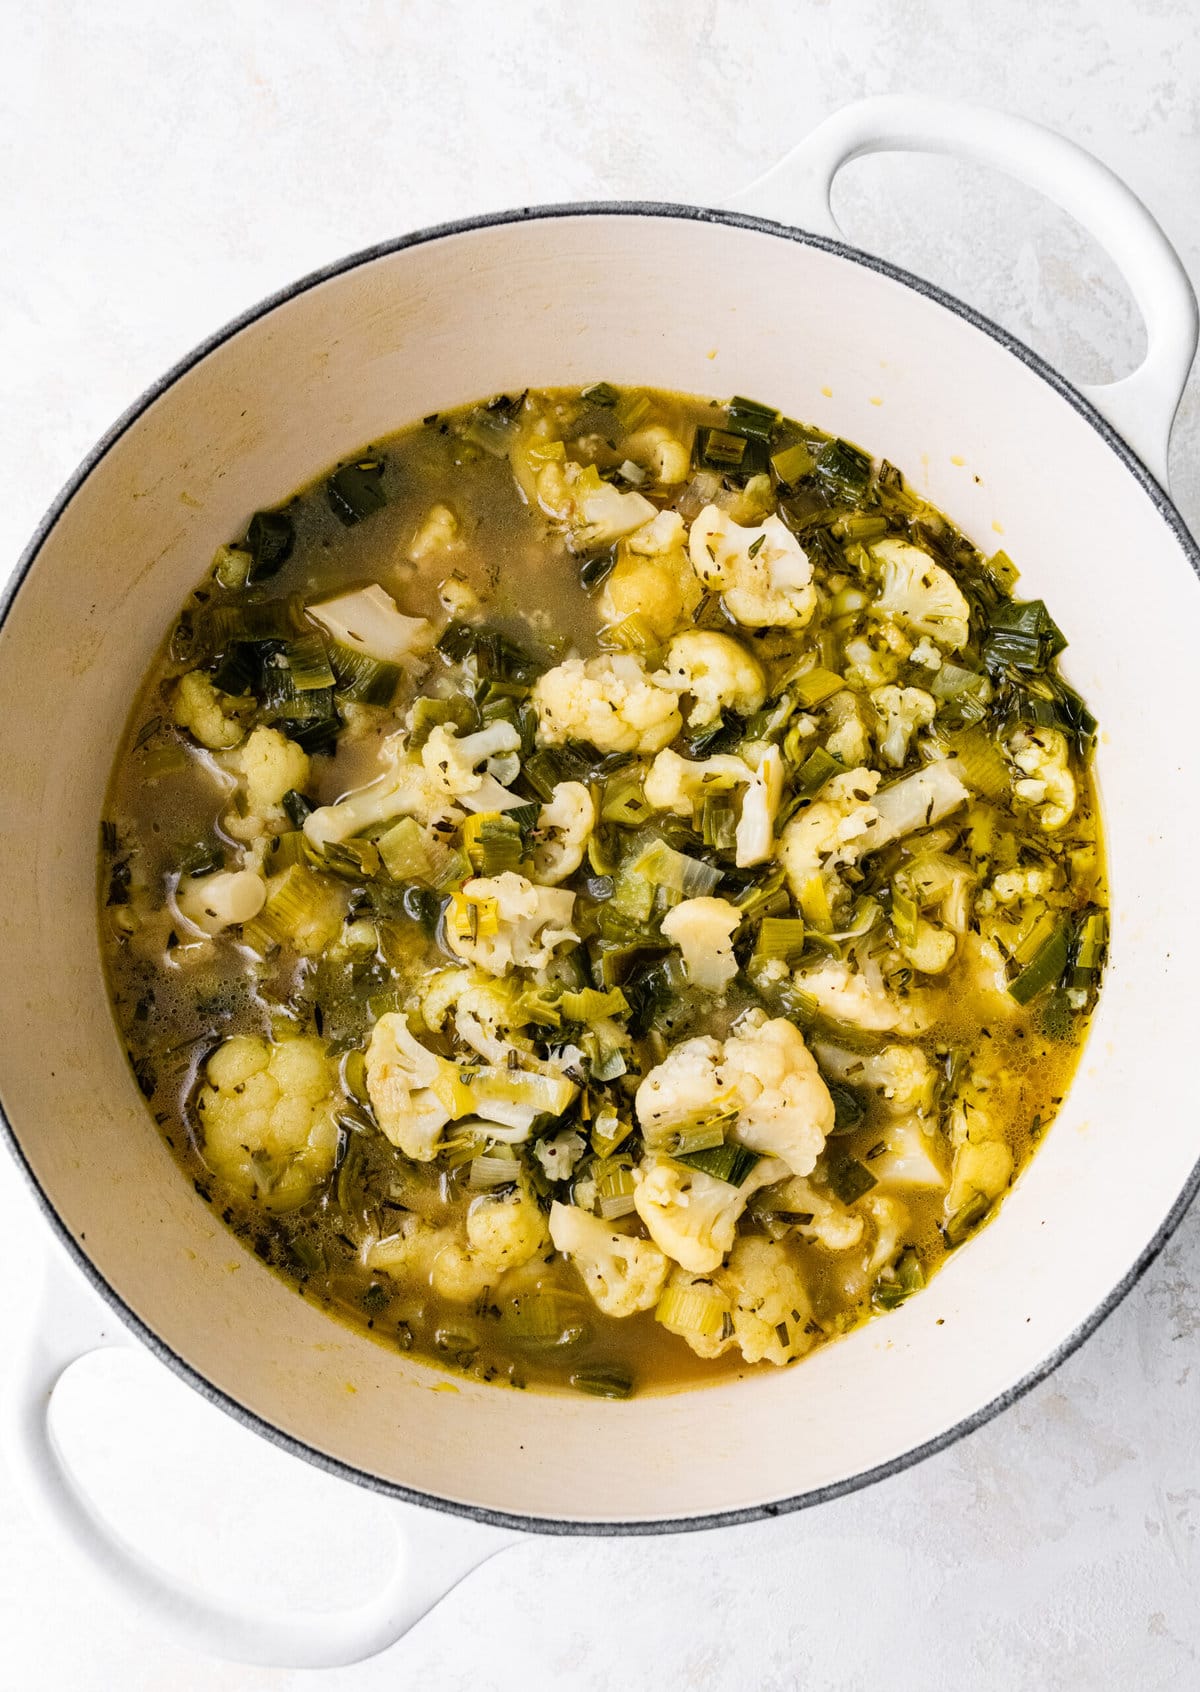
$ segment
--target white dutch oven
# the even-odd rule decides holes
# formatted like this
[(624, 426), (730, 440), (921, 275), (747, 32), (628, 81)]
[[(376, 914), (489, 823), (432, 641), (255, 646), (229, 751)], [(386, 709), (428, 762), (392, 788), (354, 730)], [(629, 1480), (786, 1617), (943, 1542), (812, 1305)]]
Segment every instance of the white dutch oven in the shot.
[[(515, 1530), (639, 1532), (736, 1522), (832, 1497), (936, 1450), (1008, 1404), (1089, 1334), (1159, 1250), (1200, 1181), (1196, 1116), (1178, 1087), (1178, 1054), (1194, 1046), (1196, 758), (1184, 755), (1200, 623), (1197, 552), (1163, 490), (1169, 425), (1196, 345), (1195, 300), (1176, 256), (1145, 209), (1102, 165), (1051, 133), (1005, 116), (888, 98), (848, 109), (826, 123), (729, 213), (659, 205), (550, 208), (487, 218), (394, 240), (303, 281), (218, 334), (137, 404), (96, 449), (56, 503), (22, 563), (0, 634), (0, 767), (2, 1100), (12, 1145), (76, 1264), (111, 1308), (80, 1302), (76, 1271), (56, 1284), (13, 1382), (10, 1423), (19, 1470), (57, 1524), (137, 1601), (198, 1643), (234, 1656), (315, 1665), (378, 1650)], [(1080, 1073), (1056, 1125), (993, 1224), (903, 1309), (785, 1371), (629, 1403), (507, 1393), (465, 1380), (438, 1392), (439, 1375), (314, 1311), (237, 1244), (181, 1176), (144, 1109), (110, 1018), (94, 933), (94, 842), (110, 761), (130, 700), (169, 620), (221, 541), (350, 450), (428, 413), (523, 385), (581, 384), (598, 378), (706, 393), (750, 392), (860, 442), (896, 463), (987, 548), (998, 520), (1029, 595), (1044, 595), (1071, 636), (1067, 673), (1096, 709), (1113, 899), (1111, 966)], [(49, 1395), (69, 1360), (132, 1332), (206, 1396), (287, 1449), (394, 1498), (436, 1507), (405, 1513), (396, 1571), (386, 1590), (352, 1614), (276, 1622), (212, 1608), (143, 1565), (109, 1533), (67, 1478), (45, 1426)], [(1124, 271), (1148, 327), (1146, 363), (1126, 381), (1082, 396), (1021, 346), (954, 300), (840, 243), (827, 190), (841, 162), (881, 148), (957, 151), (1012, 171), (1054, 196), (1100, 239)]]

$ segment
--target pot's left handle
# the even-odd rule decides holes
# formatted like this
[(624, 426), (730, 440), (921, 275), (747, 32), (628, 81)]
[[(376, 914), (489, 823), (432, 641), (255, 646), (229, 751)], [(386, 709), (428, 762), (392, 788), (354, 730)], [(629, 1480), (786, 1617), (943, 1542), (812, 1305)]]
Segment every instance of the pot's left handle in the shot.
[(365, 1602), (339, 1612), (268, 1615), (249, 1606), (243, 1609), (203, 1596), (153, 1564), (117, 1534), (76, 1483), (57, 1446), (49, 1418), (50, 1402), (59, 1379), (70, 1364), (94, 1350), (137, 1343), (56, 1254), (48, 1263), (42, 1299), (22, 1353), (12, 1359), (6, 1373), (5, 1435), (13, 1475), (33, 1510), (70, 1550), (81, 1556), (120, 1601), (133, 1608), (139, 1623), (154, 1623), (180, 1643), (204, 1653), (246, 1663), (303, 1668), (338, 1667), (368, 1658), (396, 1642), (467, 1574), (521, 1536), (516, 1533), (401, 1504), (395, 1506), (396, 1548), (394, 1565), (385, 1585)]

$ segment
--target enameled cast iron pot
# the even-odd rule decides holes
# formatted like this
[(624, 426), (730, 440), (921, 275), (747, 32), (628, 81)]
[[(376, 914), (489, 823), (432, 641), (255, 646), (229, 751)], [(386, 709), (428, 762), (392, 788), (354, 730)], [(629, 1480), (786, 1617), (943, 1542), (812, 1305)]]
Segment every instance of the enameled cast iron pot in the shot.
[[(893, 97), (846, 109), (821, 127), (729, 213), (666, 205), (591, 205), (516, 211), (395, 239), (300, 282), (217, 334), (134, 406), (87, 458), (49, 514), (19, 567), (0, 629), (1, 1095), (9, 1139), (74, 1265), (57, 1278), (11, 1386), (9, 1428), (20, 1473), (57, 1525), (133, 1598), (203, 1646), (252, 1659), (322, 1665), (378, 1650), (515, 1530), (639, 1532), (736, 1522), (822, 1500), (891, 1472), (978, 1426), (1071, 1352), (1129, 1288), (1180, 1218), (1200, 1179), (1195, 1112), (1177, 1083), (1179, 1054), (1192, 1051), (1200, 916), (1192, 867), (1200, 819), (1191, 735), (1200, 622), (1197, 551), (1164, 491), (1167, 433), (1197, 340), (1195, 301), (1178, 259), (1145, 209), (1101, 164), (1044, 129), (993, 113)], [(603, 379), (702, 393), (756, 395), (886, 455), (987, 548), (999, 523), (1028, 596), (1044, 595), (1072, 639), (1066, 669), (1103, 725), (1096, 758), (1112, 869), (1112, 959), (1079, 1075), (1057, 1123), (992, 1224), (901, 1310), (822, 1350), (799, 1368), (628, 1403), (505, 1392), (463, 1379), (448, 1393), (436, 1373), (311, 1309), (239, 1244), (180, 1176), (133, 1083), (109, 1012), (95, 934), (95, 832), (117, 736), (164, 629), (222, 541), (350, 450), (433, 411), (523, 387)], [(344, 1616), (272, 1620), (206, 1605), (120, 1545), (70, 1483), (45, 1426), (49, 1394), (68, 1361), (113, 1333), (119, 1321), (202, 1393), (274, 1441), (352, 1480), (431, 1509), (406, 1511), (396, 1569), (384, 1592)], [(1124, 272), (1148, 326), (1147, 360), (1123, 383), (1083, 395), (1006, 334), (953, 299), (843, 244), (829, 215), (828, 188), (840, 163), (882, 148), (955, 151), (1008, 169), (1056, 198), (1102, 241)]]

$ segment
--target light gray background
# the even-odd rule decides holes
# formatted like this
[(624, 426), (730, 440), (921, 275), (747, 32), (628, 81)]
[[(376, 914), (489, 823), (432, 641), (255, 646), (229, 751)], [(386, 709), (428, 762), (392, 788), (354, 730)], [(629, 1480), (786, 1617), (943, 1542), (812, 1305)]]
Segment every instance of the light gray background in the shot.
[[(915, 89), (989, 102), (1048, 122), (1093, 148), (1141, 193), (1200, 276), (1200, 45), (1193, 1), (886, 0), (436, 4), (436, 0), (179, 4), (3, 3), (0, 67), (0, 369), (7, 401), (0, 427), (0, 574), (90, 443), (148, 382), (222, 321), (315, 265), (411, 227), (522, 202), (633, 196), (715, 203), (761, 171), (820, 117), (860, 94)], [(74, 1692), (297, 1692), (297, 1688), (588, 1689), (846, 1688), (845, 1692), (1195, 1687), (1200, 1453), (1200, 1219), (1192, 1215), (1144, 1282), (1082, 1352), (1011, 1412), (947, 1453), (866, 1493), (774, 1524), (654, 1541), (529, 1542), (483, 1569), (387, 1657), (326, 1676), (242, 1669), (190, 1657), (138, 1631), (46, 1544), (0, 1475), (0, 1687), (6, 1692), (70, 1684)], [(381, 1506), (245, 1436), (148, 1360), (102, 1358), (73, 1372), (60, 1391), (61, 1427), (82, 1471), (131, 1535), (175, 1566), (260, 1602), (346, 1603), (373, 1581), (389, 1544)], [(851, 166), (834, 196), (850, 238), (943, 283), (1005, 324), (1077, 379), (1104, 380), (1136, 366), (1144, 332), (1110, 262), (1046, 202), (992, 174), (939, 161), (891, 158)], [(27, 1295), (45, 1231), (7, 1161), (0, 1156), (0, 1330), (9, 1331)], [(1184, 517), (1200, 520), (1200, 382), (1193, 381), (1176, 429), (1171, 470)], [(1194, 1110), (1194, 1085), (1181, 1067), (1179, 1108)]]

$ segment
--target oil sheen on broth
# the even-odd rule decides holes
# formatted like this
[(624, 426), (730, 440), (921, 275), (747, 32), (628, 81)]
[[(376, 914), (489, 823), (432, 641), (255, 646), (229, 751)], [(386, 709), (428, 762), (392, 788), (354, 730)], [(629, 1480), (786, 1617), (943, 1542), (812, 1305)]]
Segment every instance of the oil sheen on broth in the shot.
[(783, 1363), (912, 1295), (994, 1209), (1061, 1103), (1085, 1035), (1106, 947), (1103, 863), (1088, 759), (1095, 722), (1056, 669), (1064, 640), (1043, 603), (1014, 598), (1015, 566), (979, 552), (887, 464), (751, 401), (715, 402), (599, 386), (493, 400), (377, 442), (221, 548), (135, 702), (101, 830), (102, 940), (118, 1027), (155, 1120), (202, 1198), (304, 1297), (435, 1363), (515, 1386), (561, 1386), (615, 1397)]

